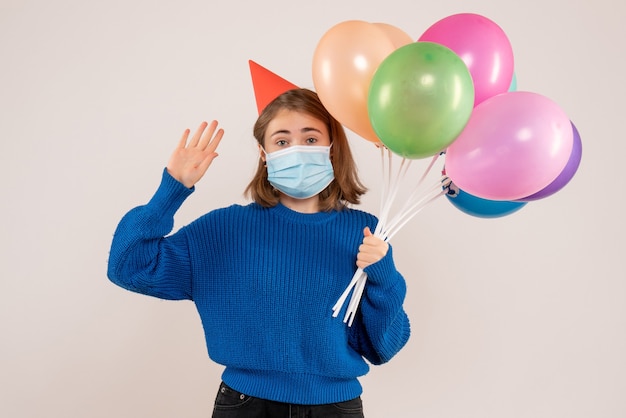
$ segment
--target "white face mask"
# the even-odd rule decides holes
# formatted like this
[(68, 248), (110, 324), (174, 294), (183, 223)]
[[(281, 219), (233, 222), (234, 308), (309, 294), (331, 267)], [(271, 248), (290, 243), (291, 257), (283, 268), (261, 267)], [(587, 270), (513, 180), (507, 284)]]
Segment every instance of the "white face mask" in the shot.
[(289, 196), (298, 199), (304, 199), (312, 197), (324, 190), (334, 180), (334, 173), (329, 154), (331, 146), (308, 146), (291, 146), (285, 149), (266, 154), (266, 160), (268, 180), (276, 189)]

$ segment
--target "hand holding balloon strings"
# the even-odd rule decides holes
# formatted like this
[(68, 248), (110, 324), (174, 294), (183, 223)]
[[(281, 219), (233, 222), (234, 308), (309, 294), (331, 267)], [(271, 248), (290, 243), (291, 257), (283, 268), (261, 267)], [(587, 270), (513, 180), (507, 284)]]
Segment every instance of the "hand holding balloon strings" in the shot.
[[(381, 200), (381, 207), (379, 221), (373, 235), (387, 242), (405, 225), (424, 208), (436, 199), (446, 193), (446, 187), (449, 183), (449, 179), (445, 176), (437, 181), (434, 185), (425, 190), (421, 190), (421, 186), (437, 160), (440, 154), (434, 156), (412, 192), (401, 209), (388, 221), (395, 200), (407, 175), (412, 160), (401, 158), (400, 165), (396, 173), (394, 172), (393, 165), (394, 154), (385, 147), (380, 147), (383, 172), (383, 186)], [(343, 322), (351, 326), (355, 317), (358, 306), (363, 294), (367, 276), (363, 269), (365, 265), (360, 264), (351, 281), (338, 300), (333, 309), (333, 316), (337, 317), (348, 296), (352, 293)]]

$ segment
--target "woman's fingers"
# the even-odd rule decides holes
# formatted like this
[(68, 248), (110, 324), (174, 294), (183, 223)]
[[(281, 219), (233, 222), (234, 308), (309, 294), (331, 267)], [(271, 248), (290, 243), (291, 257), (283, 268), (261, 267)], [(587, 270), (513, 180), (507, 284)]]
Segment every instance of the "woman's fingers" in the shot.
[(208, 125), (208, 129), (204, 133), (200, 143), (198, 145), (200, 149), (209, 151), (210, 152), (214, 152), (222, 138), (224, 131), (221, 129), (217, 130), (218, 123), (215, 119)]
[(213, 160), (217, 157), (217, 153), (213, 153), (208, 155), (200, 162), (200, 163), (197, 168), (198, 172), (202, 174), (200, 175), (203, 176), (206, 171), (207, 171)]
[(178, 144), (178, 148), (185, 148), (186, 146), (188, 137), (190, 133), (190, 131), (191, 130), (187, 129), (183, 132), (183, 134)]
[(223, 129), (217, 130), (218, 122), (214, 119), (210, 124), (206, 122), (202, 122), (189, 142), (187, 143), (190, 130), (188, 129), (184, 132), (179, 143), (179, 148), (197, 148), (202, 151), (207, 150), (211, 152), (214, 152), (222, 138), (224, 133)]
[(206, 122), (202, 122), (196, 131), (194, 135), (188, 145), (188, 147), (197, 147), (199, 143), (203, 133), (209, 124)]
[(359, 247), (359, 251), (357, 255), (357, 267), (364, 268), (378, 261), (384, 257), (388, 250), (388, 244), (380, 238), (375, 236), (371, 233), (370, 229), (366, 227), (363, 232), (364, 236), (362, 243)]

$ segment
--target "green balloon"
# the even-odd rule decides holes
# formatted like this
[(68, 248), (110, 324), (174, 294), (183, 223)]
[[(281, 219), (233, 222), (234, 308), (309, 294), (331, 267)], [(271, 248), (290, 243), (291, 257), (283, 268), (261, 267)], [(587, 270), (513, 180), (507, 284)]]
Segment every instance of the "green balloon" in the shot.
[(474, 104), (474, 86), (469, 70), (460, 57), (447, 47), (436, 43), (419, 41), (398, 48), (382, 61), (371, 80), (368, 96), (368, 113), (373, 129), (383, 144), (394, 153), (406, 158), (417, 159), (432, 156), (444, 150), (454, 141), (464, 128), (470, 118)]

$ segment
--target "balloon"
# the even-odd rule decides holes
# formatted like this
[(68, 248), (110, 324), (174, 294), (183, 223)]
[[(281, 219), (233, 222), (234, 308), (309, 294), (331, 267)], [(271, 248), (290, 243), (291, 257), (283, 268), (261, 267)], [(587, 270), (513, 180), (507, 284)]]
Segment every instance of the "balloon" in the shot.
[(473, 78), (475, 90), (475, 105), (494, 95), (507, 92), (511, 83), (514, 66), (513, 51), (508, 38), (502, 29), (494, 22), (483, 16), (470, 13), (462, 13), (449, 16), (440, 20), (429, 27), (418, 40), (434, 42), (447, 46), (460, 56), (466, 64)]
[(408, 44), (413, 42), (412, 37), (402, 30), (392, 25), (385, 23), (372, 23), (377, 27), (385, 32), (385, 33), (392, 42), (396, 49), (400, 47)]
[(492, 97), (475, 107), (471, 117), (464, 130), (446, 151), (446, 170), (449, 177), (463, 190), (473, 195), (492, 200), (516, 200), (533, 194), (550, 184), (562, 171), (570, 157), (573, 145), (573, 134), (570, 120), (561, 108), (548, 98), (535, 93), (518, 91), (505, 93)]
[(494, 201), (477, 197), (458, 189), (454, 183), (450, 183), (449, 192), (445, 194), (449, 202), (458, 209), (465, 213), (476, 217), (485, 218), (497, 218), (512, 214), (525, 206), (528, 202)]
[(461, 132), (469, 119), (473, 109), (474, 95), (472, 80), (467, 68), (461, 59), (447, 47), (432, 42), (415, 42), (396, 49), (379, 66), (371, 81), (368, 99), (368, 110), (372, 126), (383, 144), (397, 155), (413, 159), (431, 156), (445, 149)]
[(363, 21), (353, 20), (339, 23), (328, 30), (320, 40), (315, 50), (313, 60), (313, 81), (320, 100), (331, 114), (341, 123), (362, 137), (378, 144), (379, 140), (371, 126), (367, 111), (367, 95), (372, 76), (381, 62), (396, 48), (384, 30), (373, 24)]
[(550, 196), (563, 188), (569, 182), (576, 172), (580, 164), (582, 153), (582, 144), (579, 133), (572, 122), (573, 136), (573, 142), (572, 151), (569, 159), (564, 169), (555, 180), (543, 189), (531, 195), (518, 200), (522, 201), (531, 201), (541, 199)]

